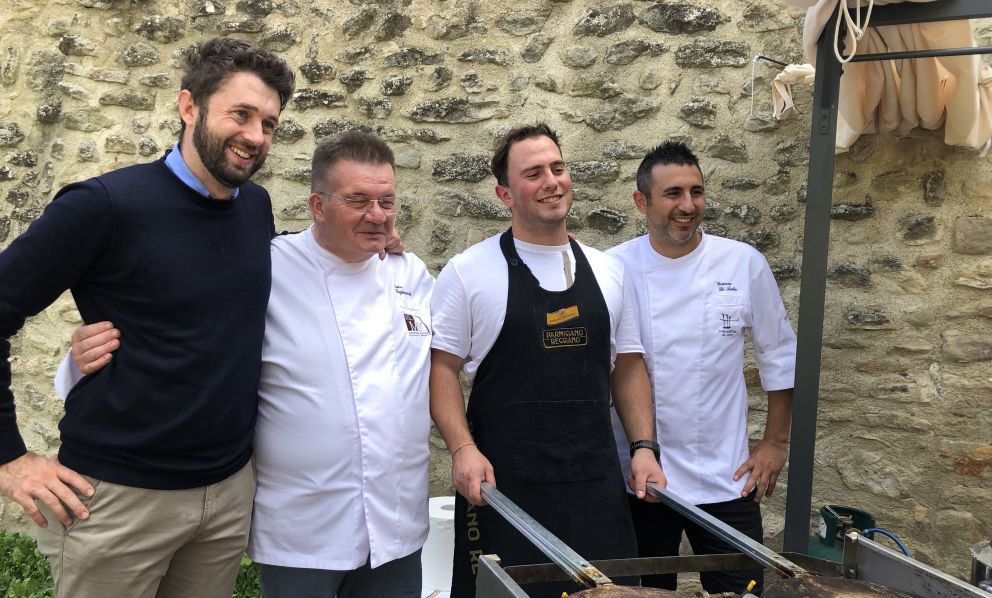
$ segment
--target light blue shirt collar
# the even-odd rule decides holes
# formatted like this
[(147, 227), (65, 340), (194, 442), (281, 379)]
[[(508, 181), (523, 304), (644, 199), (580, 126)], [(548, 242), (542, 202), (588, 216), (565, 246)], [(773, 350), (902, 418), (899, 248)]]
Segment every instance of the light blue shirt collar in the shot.
[[(186, 185), (191, 189), (206, 198), (211, 198), (210, 193), (206, 186), (193, 174), (183, 159), (179, 147), (178, 143), (176, 143), (165, 159), (165, 165)], [(239, 188), (234, 188), (229, 198), (233, 199), (237, 197), (239, 193)]]

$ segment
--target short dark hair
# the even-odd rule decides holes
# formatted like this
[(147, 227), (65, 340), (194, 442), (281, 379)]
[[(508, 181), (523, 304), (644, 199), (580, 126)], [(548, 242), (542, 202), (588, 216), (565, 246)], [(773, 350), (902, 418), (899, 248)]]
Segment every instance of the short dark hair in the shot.
[(689, 165), (694, 166), (701, 171), (697, 157), (684, 143), (673, 141), (668, 141), (657, 146), (647, 153), (637, 169), (636, 180), (637, 189), (646, 197), (650, 198), (650, 190), (653, 167), (658, 164), (664, 164)]
[(512, 129), (501, 138), (491, 162), (491, 169), (499, 185), (508, 186), (508, 158), (510, 149), (514, 143), (527, 139), (545, 136), (551, 139), (561, 152), (561, 148), (557, 134), (546, 123), (536, 123), (536, 124), (523, 126)]
[[(185, 55), (186, 67), (181, 83), (181, 90), (188, 90), (197, 106), (205, 107), (210, 98), (228, 78), (239, 72), (247, 72), (255, 74), (267, 85), (278, 93), (280, 100), (280, 110), (284, 109), (293, 93), (295, 84), (295, 75), (285, 61), (271, 52), (249, 41), (229, 38), (214, 38), (188, 49)], [(185, 123), (182, 123), (180, 137), (185, 129)]]
[(392, 151), (387, 144), (373, 134), (357, 130), (351, 130), (323, 139), (315, 148), (312, 160), (311, 179), (311, 191), (317, 191), (325, 181), (328, 173), (337, 161), (348, 160), (365, 164), (388, 164), (395, 169), (395, 159)]

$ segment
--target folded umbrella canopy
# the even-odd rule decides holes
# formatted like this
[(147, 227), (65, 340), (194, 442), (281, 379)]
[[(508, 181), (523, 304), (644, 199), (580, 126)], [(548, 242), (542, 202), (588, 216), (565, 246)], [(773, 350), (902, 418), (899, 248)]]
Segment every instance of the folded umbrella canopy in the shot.
[[(943, 126), (945, 143), (975, 148), (987, 147), (992, 141), (992, 67), (983, 66), (980, 55), (965, 55), (847, 63), (840, 81), (836, 151), (845, 152), (863, 134), (895, 131), (905, 133), (918, 126), (933, 130)], [(817, 42), (834, 10), (848, 23), (843, 60), (849, 60), (855, 50), (860, 55), (906, 51), (976, 47), (971, 22), (964, 20), (877, 27), (870, 27), (870, 9), (873, 4), (894, 4), (893, 0), (860, 0), (848, 0), (845, 6), (837, 0), (783, 0), (789, 4), (807, 9), (803, 33), (804, 58), (810, 63), (814, 61)], [(782, 119), (789, 117), (793, 106), (789, 84), (801, 82), (811, 83), (815, 73), (811, 64), (789, 65), (773, 82), (774, 117)], [(942, 0), (910, 0), (916, 2), (929, 2)], [(835, 31), (826, 31), (826, 35), (835, 35)]]

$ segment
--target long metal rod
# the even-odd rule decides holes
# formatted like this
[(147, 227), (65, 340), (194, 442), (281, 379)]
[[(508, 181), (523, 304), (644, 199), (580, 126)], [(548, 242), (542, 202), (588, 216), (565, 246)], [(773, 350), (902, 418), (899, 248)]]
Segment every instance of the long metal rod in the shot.
[(850, 62), (860, 62), (890, 60), (919, 58), (932, 57), (942, 57), (966, 55), (992, 54), (992, 47), (963, 47), (961, 48), (931, 49), (883, 53), (863, 54), (859, 54), (853, 57)]
[(514, 503), (501, 492), (486, 482), (482, 482), (481, 487), (482, 495), (489, 505), (508, 521), (516, 529), (579, 584), (588, 587), (595, 587), (599, 585), (612, 584), (612, 580), (587, 561)]
[(656, 484), (648, 483), (647, 488), (650, 493), (661, 500), (664, 504), (708, 531), (718, 536), (743, 553), (766, 567), (774, 568), (783, 576), (791, 577), (807, 572), (803, 568), (747, 536), (694, 505), (690, 504), (667, 489)]
[(992, 17), (992, 6), (988, 0), (943, 0), (939, 2), (903, 2), (882, 6), (876, 5), (873, 9), (870, 26), (882, 26), (934, 22), (950, 20), (959, 20)]
[(808, 553), (821, 357), (834, 164), (834, 160), (841, 67), (833, 53), (833, 38), (827, 31), (832, 32), (838, 13), (834, 12), (818, 42), (810, 144), (797, 337), (797, 353), (783, 551)]

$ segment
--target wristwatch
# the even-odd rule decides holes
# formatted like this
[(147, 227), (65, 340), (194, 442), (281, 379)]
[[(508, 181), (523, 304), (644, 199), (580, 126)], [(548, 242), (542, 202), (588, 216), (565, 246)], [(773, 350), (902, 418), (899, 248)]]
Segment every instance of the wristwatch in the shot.
[(649, 448), (655, 455), (656, 459), (660, 461), (660, 444), (653, 440), (644, 439), (630, 443), (630, 456), (632, 458), (636, 450), (643, 448)]

